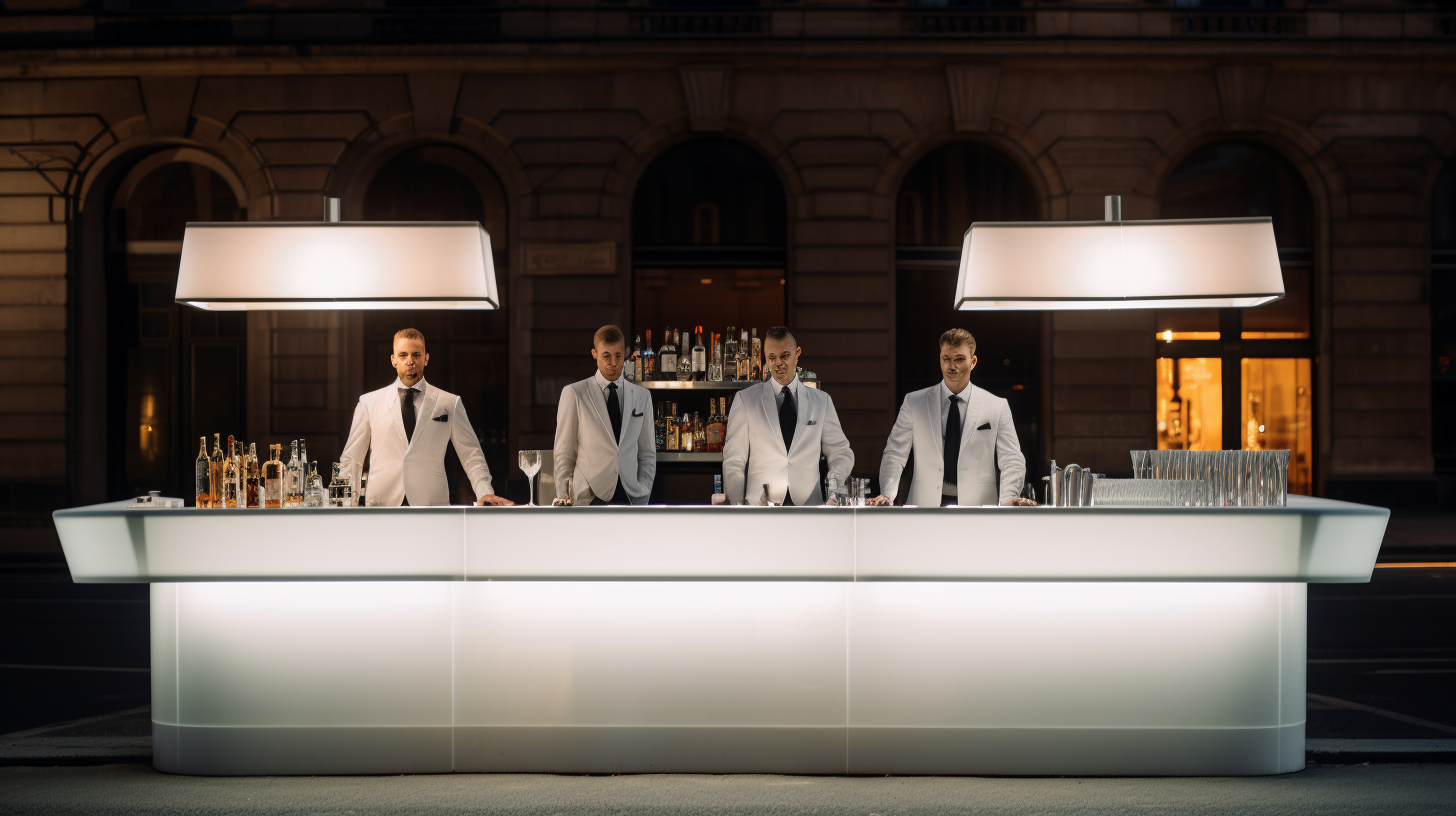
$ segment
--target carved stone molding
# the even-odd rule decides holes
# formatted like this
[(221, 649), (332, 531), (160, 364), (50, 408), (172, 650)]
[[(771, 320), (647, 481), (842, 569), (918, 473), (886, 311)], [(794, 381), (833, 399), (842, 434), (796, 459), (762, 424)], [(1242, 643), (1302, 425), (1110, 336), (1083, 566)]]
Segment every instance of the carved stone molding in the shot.
[(450, 133), (457, 99), (463, 75), (458, 72), (412, 72), (407, 75), (408, 85), (416, 132)]
[(186, 137), (189, 128), (191, 107), (199, 79), (196, 75), (165, 75), (161, 76), (143, 76), (139, 78), (149, 128), (152, 135), (162, 137)]
[(692, 65), (680, 67), (680, 76), (687, 104), (690, 127), (692, 131), (709, 132), (720, 132), (724, 130), (729, 104), (729, 86), (732, 69), (730, 65)]
[(946, 65), (946, 77), (955, 131), (961, 132), (983, 132), (989, 130), (989, 122), (999, 83), (999, 67), (992, 65), (961, 65)]
[(1229, 130), (1247, 130), (1256, 128), (1261, 120), (1270, 74), (1270, 66), (1254, 64), (1227, 64), (1214, 67), (1224, 129)]

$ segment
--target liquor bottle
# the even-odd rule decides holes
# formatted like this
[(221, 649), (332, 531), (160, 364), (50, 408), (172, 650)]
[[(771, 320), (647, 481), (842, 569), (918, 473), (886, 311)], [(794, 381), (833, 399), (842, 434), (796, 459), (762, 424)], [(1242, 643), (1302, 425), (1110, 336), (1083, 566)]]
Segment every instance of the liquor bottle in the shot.
[(676, 413), (676, 403), (669, 403), (670, 407), (666, 422), (665, 435), (665, 451), (672, 452), (676, 452), (680, 450), (681, 435), (679, 430), (681, 430)]
[(714, 474), (714, 491), (711, 500), (711, 505), (724, 504), (726, 499), (723, 493), (722, 484), (722, 474)]
[(762, 366), (762, 346), (755, 327), (751, 332), (751, 345), (749, 365), (750, 365), (750, 375), (749, 379), (756, 381), (763, 379), (764, 372)]
[(264, 489), (263, 500), (263, 508), (278, 508), (282, 507), (285, 473), (284, 464), (280, 461), (281, 451), (281, 443), (274, 443), (270, 445), (270, 458), (262, 467), (262, 480)]
[(676, 348), (674, 344), (671, 326), (664, 331), (664, 341), (658, 356), (658, 366), (662, 379), (676, 379), (677, 365), (677, 357)]
[(235, 509), (239, 507), (239, 495), (238, 491), (239, 477), (236, 454), (236, 447), (232, 437), (230, 435), (228, 445), (228, 452), (224, 462), (223, 483), (223, 495), (222, 499), (224, 508)]
[(674, 346), (679, 349), (677, 357), (677, 369), (675, 379), (680, 382), (691, 381), (693, 372), (692, 367), (691, 347), (689, 345), (689, 332), (683, 331), (680, 335), (680, 340), (675, 339)]
[(706, 426), (699, 413), (694, 411), (692, 421), (693, 450), (705, 452), (708, 450), (706, 440)]
[(244, 496), (247, 508), (260, 508), (262, 501), (262, 486), (260, 468), (256, 450), (256, 443), (249, 443), (249, 449), (246, 461), (244, 483), (245, 487)]
[(656, 407), (654, 422), (654, 431), (655, 451), (662, 452), (666, 450), (666, 418), (663, 404), (660, 401)]
[(738, 345), (736, 340), (733, 326), (729, 326), (726, 331), (723, 351), (724, 379), (731, 381), (737, 381), (737, 351)]
[(245, 480), (246, 456), (243, 444), (241, 440), (234, 441), (230, 435), (229, 442), (230, 459), (234, 466), (235, 475), (232, 481), (235, 486), (236, 494), (235, 508), (246, 508)]
[(625, 367), (627, 380), (633, 382), (639, 382), (642, 378), (642, 362), (640, 354), (641, 344), (641, 335), (636, 335), (631, 351), (630, 364)]
[(283, 500), (283, 508), (296, 508), (302, 506), (304, 479), (303, 466), (299, 459), (299, 445), (298, 440), (293, 440), (291, 444), (291, 455), (286, 467)]
[(215, 508), (223, 508), (223, 482), (225, 459), (221, 444), (221, 434), (217, 432), (214, 436), (214, 449), (209, 461), (209, 485), (210, 507)]
[(691, 418), (685, 411), (679, 422), (679, 444), (681, 452), (693, 452), (697, 450), (695, 446), (695, 438)]
[(723, 382), (723, 352), (722, 335), (718, 333), (712, 333), (711, 352), (708, 374), (708, 380), (712, 382)]
[(195, 462), (195, 507), (205, 509), (211, 507), (210, 484), (210, 460), (207, 453), (205, 436), (201, 436), (199, 454)]
[(707, 362), (706, 349), (702, 341), (703, 326), (696, 326), (695, 331), (695, 343), (692, 349), (692, 381), (704, 381), (707, 377)]
[(645, 332), (646, 341), (642, 356), (642, 376), (640, 379), (644, 381), (656, 379), (656, 356), (652, 347), (651, 332), (650, 329)]
[(740, 330), (740, 338), (737, 349), (735, 361), (736, 380), (741, 381), (748, 381), (750, 372), (748, 362), (750, 349), (747, 330)]
[(706, 451), (711, 452), (722, 452), (726, 428), (725, 411), (721, 406), (727, 399), (710, 400), (710, 414), (706, 432)]
[(300, 438), (299, 443), (300, 475), (301, 473), (300, 486), (300, 502), (299, 506), (303, 506), (307, 490), (307, 475), (310, 461), (307, 454), (306, 444), (306, 440)]
[(314, 461), (309, 463), (304, 506), (312, 508), (321, 508), (326, 506), (327, 496), (318, 469), (318, 463)]
[(335, 462), (332, 466), (332, 478), (328, 489), (329, 493), (328, 503), (329, 507), (341, 508), (354, 506), (352, 483), (342, 475), (342, 463)]

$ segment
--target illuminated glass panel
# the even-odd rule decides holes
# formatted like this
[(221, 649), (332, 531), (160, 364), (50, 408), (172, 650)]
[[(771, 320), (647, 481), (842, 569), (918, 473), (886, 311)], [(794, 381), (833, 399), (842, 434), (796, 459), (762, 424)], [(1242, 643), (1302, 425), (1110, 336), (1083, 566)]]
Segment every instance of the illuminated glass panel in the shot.
[(1289, 493), (1310, 495), (1312, 486), (1311, 363), (1309, 359), (1275, 359), (1247, 358), (1242, 360), (1241, 441), (1244, 450), (1290, 450)]
[(1222, 361), (1218, 358), (1159, 358), (1157, 362), (1158, 385), (1157, 398), (1157, 437), (1159, 450), (1220, 450), (1222, 446)]

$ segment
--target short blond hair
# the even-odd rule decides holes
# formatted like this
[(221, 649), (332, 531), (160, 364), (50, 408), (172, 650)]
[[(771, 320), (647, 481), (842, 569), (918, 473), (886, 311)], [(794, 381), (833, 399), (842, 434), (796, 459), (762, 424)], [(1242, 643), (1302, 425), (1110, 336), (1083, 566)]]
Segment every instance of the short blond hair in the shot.
[(976, 341), (974, 337), (969, 331), (959, 328), (953, 328), (940, 335), (939, 346), (943, 348), (948, 346), (952, 348), (963, 346), (968, 346), (971, 357), (975, 355), (976, 347)]
[(395, 333), (392, 344), (402, 339), (418, 340), (425, 345), (425, 339), (423, 334), (415, 328), (403, 328)]
[(593, 342), (593, 347), (604, 344), (609, 347), (622, 342), (625, 346), (625, 336), (622, 330), (618, 327), (614, 325), (606, 325), (598, 329), (594, 335)]

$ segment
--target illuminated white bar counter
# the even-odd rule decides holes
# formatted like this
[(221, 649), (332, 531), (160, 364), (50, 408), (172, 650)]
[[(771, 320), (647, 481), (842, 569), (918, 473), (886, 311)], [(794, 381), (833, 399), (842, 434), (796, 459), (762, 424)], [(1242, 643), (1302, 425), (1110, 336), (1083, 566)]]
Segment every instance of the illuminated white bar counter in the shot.
[(1386, 509), (1292, 496), (1288, 508), (431, 508), (245, 511), (124, 509), (121, 503), (58, 511), (55, 519), (74, 581), (151, 583), (154, 764), (159, 770), (195, 774), (280, 774), (486, 772), (705, 772), (1138, 775), (1273, 774), (1304, 768), (1306, 583), (1368, 581), (1388, 518)]

